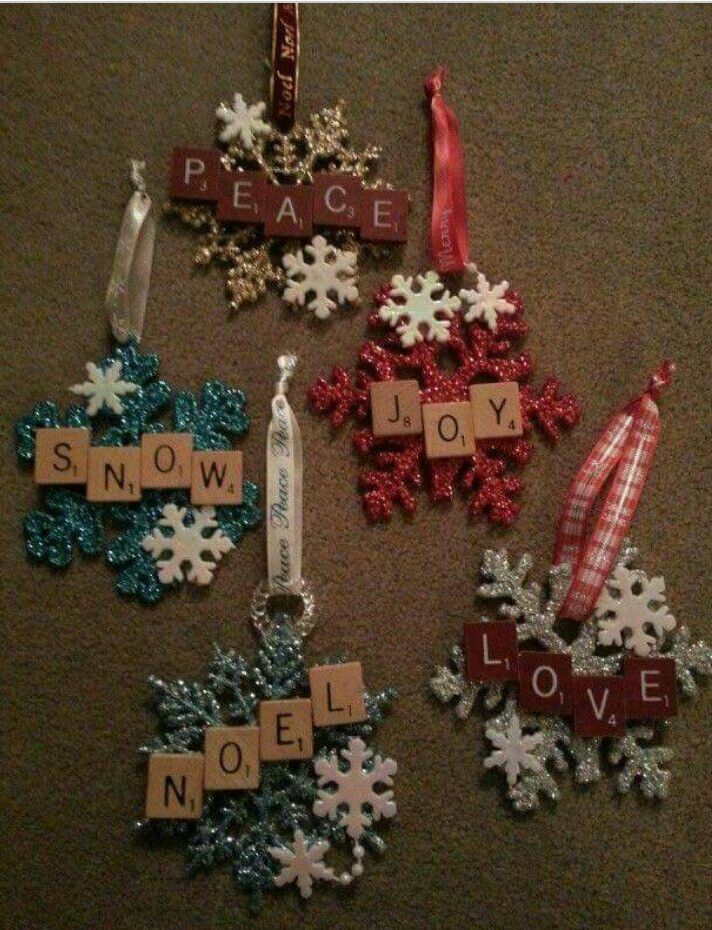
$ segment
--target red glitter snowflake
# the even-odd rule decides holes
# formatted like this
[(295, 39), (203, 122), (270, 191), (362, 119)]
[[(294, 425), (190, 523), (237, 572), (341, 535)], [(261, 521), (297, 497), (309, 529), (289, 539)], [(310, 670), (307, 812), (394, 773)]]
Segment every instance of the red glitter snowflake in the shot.
[[(538, 393), (527, 382), (533, 371), (533, 362), (526, 351), (508, 358), (514, 344), (528, 334), (528, 327), (522, 318), (524, 310), (520, 297), (510, 289), (505, 298), (517, 308), (512, 315), (500, 315), (495, 333), (477, 320), (466, 324), (458, 312), (452, 321), (448, 343), (424, 342), (403, 349), (398, 336), (379, 319), (378, 308), (385, 303), (390, 288), (386, 285), (376, 296), (376, 310), (369, 316), (368, 325), (379, 331), (378, 341), (368, 340), (360, 347), (357, 370), (353, 375), (338, 366), (333, 369), (330, 381), (321, 377), (309, 388), (308, 399), (313, 411), (328, 417), (333, 428), (338, 430), (351, 415), (354, 419), (353, 445), (358, 455), (372, 465), (360, 471), (358, 482), (365, 512), (371, 521), (389, 521), (397, 504), (409, 515), (417, 509), (417, 492), (425, 486), (432, 502), (451, 501), (456, 484), (468, 497), (469, 514), (485, 513), (491, 522), (510, 525), (517, 515), (523, 483), (511, 470), (526, 465), (534, 454), (529, 436), (535, 423), (550, 442), (558, 440), (561, 427), (572, 427), (580, 415), (580, 406), (573, 394), (560, 394), (558, 379), (547, 377)], [(495, 381), (518, 381), (524, 434), (519, 438), (478, 441), (476, 453), (470, 457), (429, 460), (425, 456), (423, 436), (384, 438), (374, 436), (370, 424), (370, 383), (415, 377), (421, 385), (420, 398), (422, 403), (469, 400), (470, 384)], [(444, 364), (449, 356), (455, 365)]]

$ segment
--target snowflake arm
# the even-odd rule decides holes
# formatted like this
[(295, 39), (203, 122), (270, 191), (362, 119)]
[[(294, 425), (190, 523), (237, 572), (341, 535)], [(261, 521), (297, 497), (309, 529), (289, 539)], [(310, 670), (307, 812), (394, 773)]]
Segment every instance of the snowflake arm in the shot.
[(674, 757), (673, 750), (663, 746), (645, 746), (654, 738), (655, 732), (652, 727), (637, 726), (631, 728), (626, 735), (615, 741), (609, 753), (609, 760), (616, 765), (624, 761), (623, 767), (616, 777), (616, 786), (619, 792), (626, 793), (637, 783), (645, 799), (663, 799), (668, 796), (671, 772), (662, 767)]
[[(355, 303), (360, 299), (357, 285), (357, 252), (339, 249), (328, 243), (323, 236), (315, 236), (311, 243), (304, 247), (304, 253), (299, 248), (295, 254), (287, 252), (282, 259), (288, 281), (282, 297), (288, 303), (304, 306), (309, 294), (315, 295), (306, 305), (318, 319), (327, 319), (337, 307), (346, 303)], [(303, 253), (310, 257), (311, 261), (307, 263)], [(335, 300), (328, 296), (334, 294)]]
[(430, 271), (423, 275), (418, 275), (416, 280), (420, 290), (413, 290), (413, 276), (395, 275), (392, 279), (388, 297), (379, 310), (379, 318), (395, 329), (403, 347), (411, 347), (424, 340), (443, 343), (449, 341), (451, 321), (461, 302), (458, 297), (450, 295), (436, 272)]

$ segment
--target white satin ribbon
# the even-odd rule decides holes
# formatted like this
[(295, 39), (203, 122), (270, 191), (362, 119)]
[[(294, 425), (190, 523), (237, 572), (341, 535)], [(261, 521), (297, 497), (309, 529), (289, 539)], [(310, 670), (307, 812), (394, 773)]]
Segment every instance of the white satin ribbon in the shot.
[(298, 424), (286, 396), (289, 382), (297, 363), (296, 355), (283, 355), (278, 358), (279, 377), (272, 402), (272, 418), (268, 429), (266, 453), (267, 483), (266, 518), (268, 577), (267, 582), (270, 595), (302, 594), (303, 459), (301, 438)]
[(142, 334), (151, 273), (156, 224), (151, 212), (152, 201), (146, 191), (143, 173), (146, 162), (131, 160), (130, 165), (131, 183), (134, 191), (126, 206), (119, 235), (111, 276), (106, 296), (106, 307), (113, 335), (119, 343), (125, 343), (132, 339), (140, 341)]

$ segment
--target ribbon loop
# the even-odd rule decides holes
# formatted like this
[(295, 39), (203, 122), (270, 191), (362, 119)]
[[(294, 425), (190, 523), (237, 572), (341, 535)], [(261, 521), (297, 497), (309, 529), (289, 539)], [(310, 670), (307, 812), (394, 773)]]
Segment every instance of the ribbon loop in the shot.
[(468, 257), (466, 214), (463, 159), (458, 120), (442, 98), (442, 93), (445, 71), (441, 65), (426, 78), (424, 88), (430, 102), (432, 134), (433, 192), (431, 224), (431, 251), (436, 268), (441, 273), (460, 272), (466, 267)]
[(147, 193), (143, 172), (146, 166), (144, 161), (130, 160), (130, 181), (134, 191), (127, 204), (122, 221), (111, 274), (106, 296), (106, 308), (112, 332), (118, 342), (125, 343), (133, 339), (140, 341), (142, 335), (152, 266), (156, 224), (151, 212), (152, 202)]
[[(661, 389), (668, 384), (674, 371), (674, 363), (666, 361), (653, 373), (645, 392), (611, 418), (569, 487), (559, 520), (553, 561), (555, 565), (570, 563), (572, 570), (571, 583), (559, 616), (584, 621), (592, 613), (628, 530), (651, 466), (660, 431), (659, 413), (655, 400)], [(594, 527), (589, 536), (588, 526), (596, 499), (610, 474), (612, 480)]]

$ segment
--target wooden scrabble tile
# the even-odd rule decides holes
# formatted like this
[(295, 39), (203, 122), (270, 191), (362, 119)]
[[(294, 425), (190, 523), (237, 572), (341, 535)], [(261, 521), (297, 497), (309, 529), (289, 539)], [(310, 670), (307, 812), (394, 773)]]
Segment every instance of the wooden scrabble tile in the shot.
[(518, 678), (519, 684), (518, 703), (521, 708), (535, 713), (563, 715), (572, 713), (573, 690), (572, 677), (572, 660), (570, 655), (521, 650), (518, 654)]
[(470, 386), (470, 397), (473, 413), (475, 438), (480, 439), (516, 437), (523, 435), (523, 428), (519, 396), (519, 385), (515, 382), (479, 384)]
[(35, 431), (35, 461), (34, 480), (38, 485), (55, 484), (80, 484), (86, 482), (88, 466), (87, 462), (90, 437), (90, 431), (85, 428), (40, 428)]
[(377, 189), (375, 190), (362, 190), (360, 198), (361, 204), (361, 219), (360, 230), (361, 238), (365, 240), (380, 241), (405, 242), (407, 238), (407, 218), (409, 206), (407, 192), (400, 190)]
[(170, 193), (176, 199), (204, 201), (214, 201), (218, 199), (218, 177), (222, 170), (221, 155), (219, 149), (194, 148), (175, 148), (172, 153)]
[(476, 450), (472, 411), (471, 406), (467, 401), (462, 402), (422, 404), (422, 412), (426, 457), (430, 459), (449, 457), (463, 457), (473, 455)]
[(362, 189), (360, 180), (352, 175), (341, 173), (319, 172), (314, 175), (313, 192), (313, 222), (318, 225), (346, 228), (357, 228), (361, 223), (360, 208), (360, 200)]
[(193, 452), (192, 463), (191, 503), (198, 505), (230, 505), (239, 504), (242, 499), (242, 452), (235, 451), (219, 451)]
[(201, 753), (151, 753), (148, 760), (148, 776), (145, 813), (148, 819), (198, 819), (202, 811), (204, 758)]
[(303, 238), (311, 236), (313, 231), (312, 212), (312, 190), (310, 186), (298, 185), (283, 185), (265, 184), (264, 214), (264, 236)]
[(374, 435), (382, 437), (413, 435), (423, 432), (419, 387), (417, 380), (395, 380), (393, 381), (373, 382), (370, 387), (372, 426)]
[(312, 703), (309, 699), (289, 699), (287, 700), (262, 700), (259, 706), (260, 758), (264, 761), (280, 761), (294, 759), (310, 759), (313, 754)]
[(634, 656), (626, 656), (623, 663), (624, 677), (626, 688), (626, 715), (628, 719), (662, 719), (677, 716), (677, 687), (675, 662), (674, 658), (656, 657), (646, 658)]
[(87, 500), (94, 502), (138, 501), (141, 497), (141, 451), (139, 447), (104, 447), (94, 446), (89, 448), (88, 459)]
[(360, 722), (368, 718), (364, 698), (364, 690), (362, 666), (359, 661), (339, 664), (315, 666), (309, 669), (309, 677), (314, 726), (330, 726)]
[(625, 700), (625, 682), (622, 676), (573, 675), (573, 728), (576, 735), (582, 737), (624, 736), (626, 715)]
[(261, 223), (263, 216), (266, 179), (262, 172), (252, 171), (231, 171), (221, 170), (218, 176), (218, 200), (216, 214), (217, 219), (223, 221), (235, 221), (247, 223)]
[(259, 785), (259, 728), (247, 726), (233, 727), (216, 727), (206, 727), (204, 734), (205, 769), (204, 778), (204, 787), (208, 790), (243, 790), (256, 789)]
[(469, 681), (503, 681), (516, 680), (518, 676), (518, 653), (516, 621), (497, 621), (465, 623), (463, 633), (463, 648), (465, 655), (465, 674)]
[(192, 478), (192, 460), (193, 438), (190, 433), (144, 433), (141, 438), (141, 483), (143, 488), (187, 488), (191, 486)]

